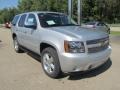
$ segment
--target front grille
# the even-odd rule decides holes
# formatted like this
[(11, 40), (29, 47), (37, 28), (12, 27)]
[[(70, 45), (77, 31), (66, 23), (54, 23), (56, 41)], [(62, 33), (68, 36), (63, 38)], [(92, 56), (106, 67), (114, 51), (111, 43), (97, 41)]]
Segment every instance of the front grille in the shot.
[(107, 37), (105, 38), (93, 40), (90, 40), (86, 42), (88, 49), (88, 53), (94, 53), (102, 51), (108, 48), (109, 44), (109, 37)]

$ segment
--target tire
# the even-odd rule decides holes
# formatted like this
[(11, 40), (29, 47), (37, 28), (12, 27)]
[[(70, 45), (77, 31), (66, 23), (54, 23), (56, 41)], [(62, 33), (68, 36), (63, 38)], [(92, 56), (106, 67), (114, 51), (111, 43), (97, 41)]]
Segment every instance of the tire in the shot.
[(62, 73), (61, 70), (58, 56), (56, 50), (50, 47), (47, 48), (42, 51), (41, 57), (41, 61), (42, 67), (44, 71), (49, 77), (54, 78), (59, 78), (60, 77)]
[(15, 37), (13, 38), (14, 48), (17, 53), (20, 53), (24, 52), (24, 51), (20, 49), (20, 46), (18, 42), (17, 37)]

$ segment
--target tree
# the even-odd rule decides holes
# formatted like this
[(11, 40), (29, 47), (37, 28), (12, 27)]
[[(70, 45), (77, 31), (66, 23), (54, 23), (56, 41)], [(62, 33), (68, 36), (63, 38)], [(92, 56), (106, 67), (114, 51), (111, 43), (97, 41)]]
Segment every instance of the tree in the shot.
[(13, 18), (18, 12), (19, 11), (15, 8), (6, 8), (0, 11), (0, 23), (3, 23), (12, 21)]
[[(100, 20), (100, 19), (109, 23), (120, 23), (120, 0), (81, 0), (83, 1), (82, 6), (82, 18), (84, 22), (91, 20)], [(26, 0), (19, 0), (18, 7), (16, 8), (6, 8), (2, 10), (0, 10), (0, 23), (6, 22), (7, 21), (11, 21), (14, 15), (15, 15), (19, 13), (33, 11), (47, 11), (60, 12), (67, 13), (68, 9), (67, 11), (68, 5), (67, 7), (68, 3), (67, 0), (28, 0), (30, 1)], [(73, 2), (73, 17), (76, 21), (77, 19), (77, 0), (73, 0), (74, 4)]]
[(19, 2), (18, 6), (19, 12), (23, 13), (21, 12), (27, 12), (31, 11), (31, 8), (33, 4), (33, 0), (28, 0), (30, 1), (26, 0), (19, 0)]

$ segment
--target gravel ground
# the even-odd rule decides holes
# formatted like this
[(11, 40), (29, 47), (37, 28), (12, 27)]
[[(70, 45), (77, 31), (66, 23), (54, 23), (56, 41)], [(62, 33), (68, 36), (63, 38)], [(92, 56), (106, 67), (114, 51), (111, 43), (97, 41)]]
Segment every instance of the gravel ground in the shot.
[[(41, 64), (39, 60), (34, 58), (32, 55), (24, 53), (18, 54), (14, 51), (12, 42), (10, 30), (2, 28), (0, 28), (0, 40), (2, 40), (2, 42), (0, 42), (0, 90), (120, 90), (120, 81), (119, 77), (120, 75), (120, 61), (119, 57), (120, 49), (120, 43), (114, 43), (115, 40), (114, 39), (112, 40), (111, 38), (111, 45), (113, 50), (112, 52), (111, 59), (105, 64), (101, 67), (97, 69), (87, 73), (82, 74), (82, 75), (78, 73), (77, 74), (69, 75), (62, 77), (59, 79), (52, 79), (46, 76), (43, 71), (41, 67)], [(116, 40), (119, 41), (120, 39)]]

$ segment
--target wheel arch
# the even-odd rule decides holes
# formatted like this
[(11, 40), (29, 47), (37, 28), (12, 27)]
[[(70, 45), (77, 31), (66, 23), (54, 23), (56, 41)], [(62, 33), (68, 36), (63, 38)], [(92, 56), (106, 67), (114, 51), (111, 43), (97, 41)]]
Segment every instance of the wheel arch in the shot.
[(58, 54), (58, 49), (57, 48), (54, 44), (46, 42), (42, 42), (41, 44), (40, 42), (40, 53), (42, 53), (42, 52), (45, 48), (50, 47), (56, 50)]
[(17, 36), (14, 32), (12, 35), (13, 40), (16, 36), (17, 38)]

